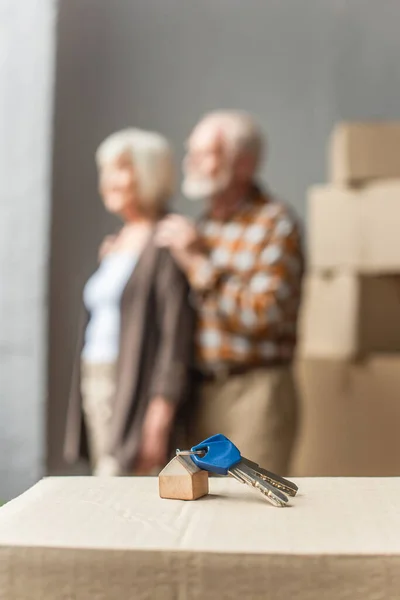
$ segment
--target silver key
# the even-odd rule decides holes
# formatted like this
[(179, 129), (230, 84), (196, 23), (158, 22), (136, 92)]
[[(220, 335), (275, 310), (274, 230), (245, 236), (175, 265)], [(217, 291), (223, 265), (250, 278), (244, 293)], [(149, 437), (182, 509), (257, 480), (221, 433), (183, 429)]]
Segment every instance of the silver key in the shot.
[(292, 482), (276, 474), (266, 470), (259, 466), (258, 464), (243, 457), (242, 458), (242, 462), (255, 471), (259, 477), (285, 493), (286, 494), (292, 497), (296, 496), (298, 490), (298, 486)]
[(240, 482), (251, 486), (259, 490), (266, 498), (269, 502), (275, 506), (280, 507), (286, 506), (288, 503), (288, 498), (283, 492), (268, 481), (260, 476), (259, 472), (250, 466), (249, 466), (248, 462), (252, 463), (246, 459), (242, 459), (238, 464), (228, 470), (228, 474), (230, 475)]

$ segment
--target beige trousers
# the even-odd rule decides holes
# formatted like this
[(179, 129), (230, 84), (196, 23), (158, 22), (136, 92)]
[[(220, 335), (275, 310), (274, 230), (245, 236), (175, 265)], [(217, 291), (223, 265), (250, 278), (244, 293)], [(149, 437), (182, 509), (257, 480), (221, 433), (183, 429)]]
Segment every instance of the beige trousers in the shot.
[(235, 443), (245, 457), (278, 474), (287, 475), (296, 430), (297, 416), (297, 405), (296, 392), (291, 367), (276, 367), (274, 368), (259, 368), (240, 375), (233, 375), (222, 381), (211, 381), (202, 383), (199, 392), (199, 400), (191, 429), (190, 442), (197, 443), (214, 434), (221, 433), (225, 435)]
[(98, 364), (83, 362), (81, 366), (81, 385), (82, 405), (88, 437), (90, 458), (94, 474), (103, 474), (114, 475), (118, 474), (118, 468), (113, 459), (106, 454), (109, 440), (109, 430), (113, 407), (116, 385), (116, 365), (111, 363)]

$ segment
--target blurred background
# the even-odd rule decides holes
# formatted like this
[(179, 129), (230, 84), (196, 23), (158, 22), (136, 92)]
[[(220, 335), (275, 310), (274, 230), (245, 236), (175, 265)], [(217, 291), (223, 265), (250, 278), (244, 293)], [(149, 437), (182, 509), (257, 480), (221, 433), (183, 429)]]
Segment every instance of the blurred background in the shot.
[[(198, 2), (173, 0), (0, 0), (0, 224), (0, 500), (6, 500), (24, 490), (45, 473), (60, 474), (68, 473), (62, 459), (62, 444), (81, 289), (89, 274), (101, 239), (114, 226), (98, 199), (94, 150), (107, 134), (130, 125), (159, 130), (172, 141), (180, 162), (188, 133), (202, 114), (216, 108), (240, 108), (253, 113), (267, 136), (269, 149), (261, 177), (272, 191), (295, 207), (309, 233), (306, 196), (310, 187), (329, 180), (328, 141), (337, 121), (400, 120), (399, 22), (400, 6), (397, 0), (209, 0)], [(397, 402), (400, 379), (399, 340), (372, 342), (360, 351), (332, 343), (318, 330), (325, 342), (305, 347), (300, 367), (306, 417), (310, 416), (293, 474), (328, 475), (396, 474), (397, 464), (390, 460), (396, 453)], [(350, 311), (345, 332), (360, 328), (361, 304), (345, 304), (351, 292), (345, 291), (312, 292), (310, 301), (324, 307), (320, 328), (336, 314)], [(391, 246), (391, 269), (375, 269), (374, 277), (387, 276), (397, 286), (396, 257), (400, 266), (400, 246)], [(175, 208), (187, 214), (197, 214), (201, 207), (178, 198)], [(374, 321), (383, 296), (378, 292), (365, 320)], [(381, 438), (391, 438), (393, 444), (376, 457)], [(320, 326), (305, 319), (305, 336)], [(396, 321), (399, 296), (395, 297), (391, 323)], [(359, 280), (349, 282), (359, 295)], [(326, 458), (320, 448), (322, 437), (326, 442)], [(332, 425), (330, 434), (323, 429), (327, 419)], [(349, 276), (349, 266), (343, 258), (343, 272)], [(390, 221), (400, 223), (394, 208)], [(340, 247), (340, 225), (334, 225)], [(336, 266), (323, 264), (329, 272)]]

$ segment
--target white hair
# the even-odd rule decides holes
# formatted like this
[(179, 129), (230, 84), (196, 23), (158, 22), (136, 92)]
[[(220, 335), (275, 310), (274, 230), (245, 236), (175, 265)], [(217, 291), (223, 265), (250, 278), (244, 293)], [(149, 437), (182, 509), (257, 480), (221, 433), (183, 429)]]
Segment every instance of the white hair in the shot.
[(166, 139), (160, 134), (133, 128), (129, 128), (112, 134), (101, 143), (96, 152), (96, 163), (100, 168), (106, 163), (117, 159), (123, 155), (128, 154), (132, 157), (132, 163), (137, 171), (139, 182), (140, 195), (146, 206), (162, 210), (173, 193), (175, 185), (175, 179), (172, 148)]
[(261, 129), (252, 116), (245, 112), (230, 110), (222, 110), (209, 113), (204, 116), (200, 123), (214, 123), (222, 129), (225, 138), (229, 145), (231, 152), (235, 155), (249, 154), (253, 156), (256, 164), (257, 165), (261, 160), (264, 148), (264, 137)]

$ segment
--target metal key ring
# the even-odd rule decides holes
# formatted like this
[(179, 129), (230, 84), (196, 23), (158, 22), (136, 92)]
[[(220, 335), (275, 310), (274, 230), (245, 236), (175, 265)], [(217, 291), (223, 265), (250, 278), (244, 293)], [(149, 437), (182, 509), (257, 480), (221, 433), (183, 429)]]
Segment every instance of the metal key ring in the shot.
[(205, 451), (203, 450), (198, 450), (194, 451), (190, 450), (182, 450), (176, 449), (176, 455), (190, 456), (191, 455), (198, 455), (200, 456), (205, 454)]

